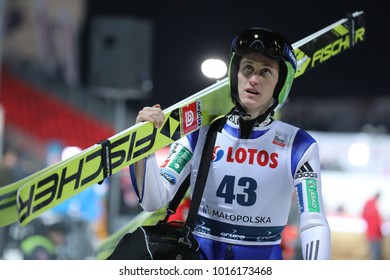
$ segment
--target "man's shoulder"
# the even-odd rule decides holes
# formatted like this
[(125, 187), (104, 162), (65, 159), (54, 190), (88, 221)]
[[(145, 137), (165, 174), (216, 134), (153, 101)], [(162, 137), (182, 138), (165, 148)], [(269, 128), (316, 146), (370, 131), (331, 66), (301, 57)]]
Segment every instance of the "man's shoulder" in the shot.
[(303, 133), (308, 134), (307, 132), (300, 128), (292, 124), (279, 120), (274, 120), (272, 124), (271, 124), (274, 128), (279, 130), (283, 130), (290, 133), (291, 134)]
[(294, 140), (293, 141), (294, 145), (300, 145), (304, 144), (306, 145), (310, 145), (316, 142), (317, 142), (313, 136), (307, 131), (294, 125), (278, 120), (274, 124), (277, 130), (288, 132), (292, 136)]

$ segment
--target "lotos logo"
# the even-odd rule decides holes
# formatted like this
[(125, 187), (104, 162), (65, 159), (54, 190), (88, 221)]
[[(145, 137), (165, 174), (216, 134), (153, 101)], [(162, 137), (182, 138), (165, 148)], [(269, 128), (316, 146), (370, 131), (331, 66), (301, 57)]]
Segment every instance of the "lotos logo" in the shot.
[(268, 166), (271, 168), (276, 168), (278, 165), (278, 153), (273, 153), (269, 154), (266, 150), (259, 150), (251, 148), (246, 149), (244, 148), (238, 148), (234, 152), (233, 147), (229, 147), (227, 153), (226, 162), (232, 162), (252, 164), (256, 163), (261, 166)]
[(212, 161), (215, 162), (219, 161), (223, 156), (224, 155), (224, 151), (221, 148), (221, 146), (215, 146), (214, 149), (212, 157)]

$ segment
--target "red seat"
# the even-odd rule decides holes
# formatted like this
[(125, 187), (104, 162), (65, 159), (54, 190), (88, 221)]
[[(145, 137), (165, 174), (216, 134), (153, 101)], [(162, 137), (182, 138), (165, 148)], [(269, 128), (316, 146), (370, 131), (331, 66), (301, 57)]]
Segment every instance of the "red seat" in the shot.
[(56, 140), (60, 140), (65, 146), (78, 146), (83, 149), (89, 147), (102, 140), (112, 136), (115, 132), (113, 128), (108, 124), (98, 121), (89, 115), (69, 105), (62, 102), (41, 90), (11, 75), (7, 70), (3, 70), (1, 75), (0, 102), (3, 106), (5, 111), (5, 121), (10, 124), (45, 142)]

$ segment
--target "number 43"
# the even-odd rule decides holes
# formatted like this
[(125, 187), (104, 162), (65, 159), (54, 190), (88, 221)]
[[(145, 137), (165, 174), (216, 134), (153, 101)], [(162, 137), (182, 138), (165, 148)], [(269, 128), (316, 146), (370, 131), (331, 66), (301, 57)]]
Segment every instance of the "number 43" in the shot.
[(233, 204), (234, 200), (241, 206), (251, 206), (255, 204), (257, 197), (256, 191), (257, 187), (257, 182), (253, 178), (247, 177), (242, 177), (238, 179), (237, 184), (238, 187), (242, 188), (238, 189), (239, 193), (234, 194), (237, 189), (235, 188), (236, 176), (226, 175), (222, 180), (217, 190), (216, 195), (217, 197), (224, 198), (226, 204)]

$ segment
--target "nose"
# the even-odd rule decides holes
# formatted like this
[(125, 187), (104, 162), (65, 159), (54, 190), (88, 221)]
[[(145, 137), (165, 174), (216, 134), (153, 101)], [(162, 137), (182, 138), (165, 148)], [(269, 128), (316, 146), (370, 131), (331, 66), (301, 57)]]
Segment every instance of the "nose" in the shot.
[(251, 86), (254, 86), (259, 84), (259, 78), (260, 78), (259, 76), (254, 74), (255, 75), (251, 75), (250, 79), (249, 77), (249, 82)]

